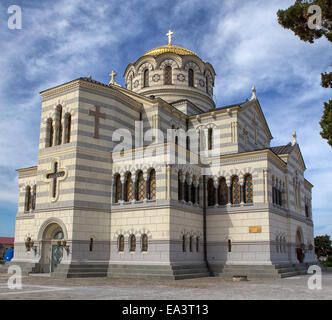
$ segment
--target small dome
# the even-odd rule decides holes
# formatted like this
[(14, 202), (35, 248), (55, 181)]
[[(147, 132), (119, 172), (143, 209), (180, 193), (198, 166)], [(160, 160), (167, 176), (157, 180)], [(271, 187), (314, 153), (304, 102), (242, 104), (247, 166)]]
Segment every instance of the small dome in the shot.
[(187, 55), (198, 56), (197, 54), (190, 50), (179, 46), (174, 45), (170, 44), (172, 45), (166, 45), (155, 48), (149, 51), (142, 56), (156, 56), (161, 55), (161, 54), (170, 52), (173, 53), (180, 55), (186, 56)]

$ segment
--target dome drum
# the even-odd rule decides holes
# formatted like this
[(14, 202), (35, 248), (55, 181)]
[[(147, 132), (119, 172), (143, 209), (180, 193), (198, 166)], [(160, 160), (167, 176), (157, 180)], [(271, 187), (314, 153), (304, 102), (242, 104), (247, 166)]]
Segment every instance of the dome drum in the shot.
[(213, 92), (215, 72), (211, 64), (205, 62), (200, 59), (197, 54), (187, 49), (177, 46), (169, 45), (156, 48), (148, 52), (135, 62), (129, 65), (125, 73), (125, 77), (127, 89), (146, 96), (154, 95), (161, 98), (170, 103), (176, 101), (184, 99), (191, 101), (204, 111), (208, 111), (215, 108), (213, 100)]

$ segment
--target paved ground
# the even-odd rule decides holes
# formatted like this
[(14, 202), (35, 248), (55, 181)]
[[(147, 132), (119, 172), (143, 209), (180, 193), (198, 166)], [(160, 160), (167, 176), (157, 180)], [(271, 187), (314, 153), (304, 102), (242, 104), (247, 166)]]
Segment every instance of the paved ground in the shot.
[(0, 300), (15, 299), (35, 299), (52, 300), (57, 299), (61, 300), (66, 299), (87, 299), (91, 300), (95, 299), (128, 300), (136, 299), (141, 300), (207, 300), (214, 299), (218, 300), (259, 299), (310, 300), (321, 300), (332, 299), (332, 273), (323, 274), (321, 290), (312, 290), (308, 289), (308, 283), (309, 275), (276, 280), (255, 280), (244, 282), (235, 282), (218, 278), (205, 278), (189, 280), (168, 281), (164, 280), (143, 280), (98, 278), (80, 279), (55, 279), (47, 277), (28, 276), (22, 278), (22, 289), (18, 290), (8, 289), (7, 282), (10, 275), (4, 274), (0, 274)]

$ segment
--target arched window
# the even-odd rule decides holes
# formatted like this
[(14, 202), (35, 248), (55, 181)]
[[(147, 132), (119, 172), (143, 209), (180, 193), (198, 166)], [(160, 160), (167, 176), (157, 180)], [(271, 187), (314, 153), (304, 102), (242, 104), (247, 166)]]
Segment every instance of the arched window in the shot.
[(51, 238), (58, 240), (64, 239), (64, 235), (62, 231), (63, 230), (57, 230), (53, 237)]
[(172, 68), (171, 66), (167, 66), (164, 71), (165, 81), (164, 83), (167, 85), (171, 85), (172, 83)]
[(209, 80), (207, 76), (206, 77), (206, 93), (209, 94)]
[(37, 188), (35, 184), (33, 187), (32, 198), (31, 202), (32, 202), (31, 204), (32, 210), (35, 210), (36, 204), (36, 194)]
[(190, 240), (189, 244), (190, 252), (193, 252), (193, 236), (190, 236)]
[(25, 211), (29, 212), (31, 209), (31, 187), (29, 186), (27, 186), (25, 190)]
[(190, 151), (190, 138), (188, 135), (186, 138), (186, 150)]
[(200, 204), (200, 189), (198, 184), (197, 189), (197, 204)]
[(287, 245), (286, 244), (286, 239), (284, 236), (283, 241), (283, 250), (286, 254)]
[(229, 238), (228, 241), (228, 252), (232, 252), (232, 242)]
[(144, 72), (144, 87), (148, 87), (149, 85), (149, 71), (147, 68)]
[(131, 252), (135, 252), (136, 250), (136, 239), (135, 235), (131, 235), (130, 238), (130, 250)]
[(53, 143), (54, 135), (54, 130), (53, 121), (50, 117), (47, 121), (47, 125), (46, 142), (46, 147), (52, 147)]
[(178, 200), (183, 200), (182, 188), (182, 184), (181, 177), (182, 179), (182, 174), (180, 171), (178, 174)]
[(183, 252), (186, 252), (186, 237), (187, 236), (183, 235), (182, 240), (182, 246)]
[(282, 201), (283, 201), (282, 197), (282, 193), (279, 189), (278, 191), (279, 195), (278, 199), (279, 197), (279, 205), (282, 206)]
[(143, 234), (142, 237), (142, 250), (143, 252), (147, 252), (148, 250), (148, 236), (145, 234)]
[(188, 79), (189, 85), (190, 87), (194, 87), (194, 73), (193, 69), (189, 69), (188, 72)]
[(119, 252), (123, 252), (124, 250), (124, 237), (123, 235), (119, 235), (118, 240), (118, 250)]
[(212, 178), (211, 177), (208, 181), (207, 185), (208, 193), (208, 206), (214, 206), (216, 203), (216, 191), (214, 186), (214, 182)]
[(199, 252), (200, 242), (200, 238), (198, 237), (196, 237), (196, 252)]
[(208, 150), (212, 150), (213, 146), (213, 130), (214, 129), (210, 128), (208, 130)]
[(149, 200), (155, 200), (156, 198), (156, 171), (153, 169), (152, 168), (149, 174)]
[(247, 175), (245, 178), (244, 185), (244, 203), (253, 203), (253, 184), (252, 177), (251, 175)]
[(228, 188), (226, 183), (226, 179), (223, 177), (219, 179), (218, 199), (218, 204), (221, 205), (226, 205), (228, 202)]
[(184, 198), (185, 202), (189, 202), (189, 186), (187, 182), (187, 179), (185, 179), (184, 184)]
[(144, 200), (146, 197), (146, 184), (143, 176), (143, 172), (141, 171), (139, 171), (137, 177), (136, 185), (137, 195), (136, 200), (139, 201)]
[(115, 203), (117, 203), (121, 200), (122, 196), (122, 185), (121, 181), (120, 174), (116, 174), (115, 179)]
[(206, 129), (202, 128), (200, 131), (199, 138), (199, 153), (206, 151)]
[(64, 139), (64, 143), (68, 143), (70, 142), (71, 134), (71, 115), (70, 113), (66, 113), (64, 121), (64, 125), (65, 129), (64, 133), (65, 135)]
[(131, 177), (131, 173), (128, 173), (127, 176), (125, 184), (125, 201), (128, 202), (132, 201), (134, 198), (134, 187), (133, 182)]
[(194, 183), (192, 183), (191, 186), (191, 201), (194, 205), (196, 202), (196, 195)]
[(60, 145), (62, 142), (62, 106), (58, 105), (56, 109), (56, 115), (55, 119), (56, 123), (56, 145)]
[(240, 185), (238, 176), (234, 176), (232, 180), (231, 189), (231, 203), (234, 204), (240, 204), (241, 200), (241, 196)]
[(93, 238), (90, 238), (89, 249), (90, 252), (94, 251), (93, 250)]

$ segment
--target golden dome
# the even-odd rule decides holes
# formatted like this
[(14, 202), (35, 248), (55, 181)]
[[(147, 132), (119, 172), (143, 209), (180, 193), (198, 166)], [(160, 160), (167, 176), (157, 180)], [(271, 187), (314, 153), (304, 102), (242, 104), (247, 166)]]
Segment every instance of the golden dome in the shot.
[(198, 56), (197, 54), (190, 50), (182, 47), (170, 44), (171, 45), (166, 45), (155, 48), (145, 53), (143, 56), (156, 56), (161, 54), (170, 52), (173, 53), (180, 55), (189, 55)]

